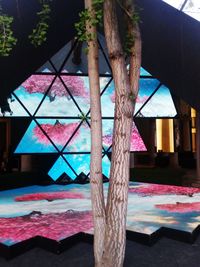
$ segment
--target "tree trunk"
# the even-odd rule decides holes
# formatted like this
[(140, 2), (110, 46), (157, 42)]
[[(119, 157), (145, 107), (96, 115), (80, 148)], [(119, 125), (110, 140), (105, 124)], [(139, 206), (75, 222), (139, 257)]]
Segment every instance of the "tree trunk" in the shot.
[[(131, 70), (135, 69), (133, 73), (128, 74), (125, 62), (125, 59), (120, 40), (118, 29), (118, 23), (116, 13), (115, 0), (104, 0), (104, 26), (105, 34), (109, 57), (112, 69), (115, 88), (115, 112), (113, 138), (110, 183), (106, 211), (106, 226), (105, 247), (102, 266), (111, 267), (119, 267), (123, 266), (125, 252), (126, 238), (126, 221), (128, 197), (129, 175), (130, 153), (130, 144), (132, 125), (133, 114), (138, 90), (138, 85), (140, 65), (140, 60), (136, 60), (138, 55), (134, 49), (140, 47), (136, 41), (133, 43), (131, 58)], [(122, 1), (127, 11), (126, 1)], [(133, 31), (134, 28), (128, 27), (128, 31)], [(133, 12), (133, 9), (129, 11)], [(133, 63), (133, 58), (135, 59)]]
[[(96, 27), (92, 26), (90, 22), (87, 22), (86, 28), (88, 33), (94, 36), (92, 40), (88, 41), (88, 70), (90, 89), (90, 101), (91, 123), (91, 153), (90, 172), (91, 194), (93, 216), (94, 228), (94, 246), (95, 266), (101, 266), (101, 262), (104, 249), (105, 223), (105, 206), (103, 189), (102, 168), (102, 128), (101, 113), (100, 90), (99, 78), (98, 57), (98, 48)], [(93, 17), (94, 15), (92, 8), (92, 0), (85, 0), (85, 8), (89, 9)]]

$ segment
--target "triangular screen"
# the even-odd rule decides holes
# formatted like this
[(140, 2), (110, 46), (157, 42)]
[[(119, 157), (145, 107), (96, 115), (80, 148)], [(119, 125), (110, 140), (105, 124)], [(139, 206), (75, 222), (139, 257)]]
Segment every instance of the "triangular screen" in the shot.
[(165, 86), (163, 84), (147, 103), (140, 111), (140, 115), (139, 113), (138, 116), (143, 117), (173, 117), (177, 115), (176, 109), (172, 98), (169, 89)]
[(17, 147), (15, 151), (15, 153), (21, 153), (19, 154), (28, 153), (53, 153), (58, 152), (36, 122), (34, 121), (32, 121), (28, 128)]
[(32, 115), (34, 114), (40, 103), (50, 86), (55, 76), (51, 75), (32, 75), (19, 87), (14, 91), (14, 95), (20, 100), (25, 107), (30, 113)]
[[(103, 120), (103, 145), (105, 150), (107, 150), (111, 151), (111, 147), (110, 149), (108, 148), (112, 145), (113, 129), (113, 120)], [(142, 139), (134, 122), (133, 123), (131, 138), (131, 146), (130, 150), (131, 152), (140, 151), (145, 151), (147, 150), (145, 145)]]
[(90, 132), (90, 128), (86, 122), (84, 121), (78, 129), (74, 135), (68, 143), (64, 150), (64, 152), (90, 152), (91, 143)]
[(46, 63), (39, 68), (36, 72), (37, 73), (48, 73), (55, 72), (55, 70), (49, 61), (46, 62)]
[(65, 159), (61, 156), (56, 160), (56, 161), (50, 170), (49, 169), (48, 175), (55, 181), (64, 173), (65, 173), (73, 180), (75, 179), (77, 175), (75, 173), (70, 167), (67, 163)]
[[(77, 44), (76, 48), (70, 55), (63, 67), (62, 72), (77, 73), (81, 71), (83, 73), (88, 73), (87, 53), (86, 52), (87, 47), (86, 42), (81, 43)], [(107, 62), (106, 58), (102, 51), (100, 46), (104, 46), (104, 44), (102, 44), (103, 39), (101, 37), (99, 40), (100, 44), (99, 49), (99, 73), (102, 74), (111, 73), (110, 67)], [(70, 41), (65, 47), (66, 51), (70, 51), (72, 43)]]
[(152, 76), (150, 73), (143, 68), (141, 66), (140, 72), (140, 76)]
[[(76, 136), (78, 135), (78, 131), (77, 128), (79, 127), (80, 121), (81, 120), (61, 119), (38, 119), (37, 121), (38, 123), (45, 133), (52, 141), (56, 147), (60, 150), (62, 150), (62, 149), (71, 138), (73, 134)], [(42, 139), (39, 139), (41, 143), (42, 143)], [(46, 140), (44, 140), (44, 145), (46, 142)], [(39, 130), (39, 127), (36, 128)]]
[[(22, 105), (21, 104), (16, 98), (14, 95), (11, 95), (11, 98), (8, 99), (8, 106), (6, 107), (4, 116), (7, 117), (29, 117), (29, 115)], [(0, 117), (1, 116), (4, 114), (0, 113)], [(2, 111), (2, 106), (1, 109)]]
[(133, 114), (136, 114), (141, 107), (146, 103), (151, 95), (157, 88), (160, 83), (157, 79), (149, 78), (140, 78), (139, 85), (139, 90), (137, 100), (136, 98), (135, 113)]
[[(36, 114), (36, 116), (55, 117), (62, 117), (75, 116), (79, 114), (80, 114), (80, 112), (78, 108), (73, 99), (64, 85), (62, 80), (58, 77), (57, 77), (51, 87), (48, 93), (45, 98)], [(79, 78), (81, 77), (76, 77)]]
[(89, 175), (88, 174), (90, 170), (90, 154), (66, 154), (68, 155), (64, 155), (65, 159), (69, 162), (70, 166), (74, 169), (78, 176), (82, 171), (85, 175)]

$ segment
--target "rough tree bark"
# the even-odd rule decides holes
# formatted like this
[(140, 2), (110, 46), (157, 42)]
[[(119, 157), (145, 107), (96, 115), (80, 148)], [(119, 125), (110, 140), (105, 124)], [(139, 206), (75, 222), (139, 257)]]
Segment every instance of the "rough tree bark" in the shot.
[[(86, 26), (87, 33), (92, 34), (93, 38), (88, 41), (88, 70), (90, 90), (90, 103), (91, 125), (91, 152), (90, 173), (91, 195), (93, 216), (94, 228), (94, 246), (95, 266), (101, 266), (101, 262), (104, 249), (105, 223), (105, 206), (103, 189), (102, 168), (102, 128), (101, 113), (100, 90), (99, 76), (98, 59), (98, 48), (96, 27), (92, 25), (89, 21)], [(85, 8), (90, 10), (93, 17), (94, 15), (92, 5), (92, 0), (85, 0)]]
[[(138, 25), (133, 19), (134, 9), (132, 5), (132, 0), (119, 0), (120, 6), (123, 10), (125, 15), (125, 22), (128, 33), (134, 40), (130, 50), (131, 51), (130, 60), (130, 69), (128, 73), (125, 58), (120, 38), (118, 28), (118, 22), (116, 12), (116, 0), (104, 0), (104, 28), (109, 57), (112, 69), (115, 87), (115, 113), (113, 137), (112, 155), (110, 181), (107, 202), (105, 207), (103, 190), (102, 177), (101, 157), (102, 151), (102, 131), (101, 116), (100, 91), (98, 69), (98, 50), (97, 39), (93, 37), (88, 43), (88, 69), (90, 84), (91, 124), (91, 137), (92, 141), (91, 154), (91, 170), (90, 174), (91, 178), (91, 192), (94, 227), (94, 245), (95, 267), (122, 267), (124, 259), (126, 239), (126, 222), (128, 195), (130, 154), (130, 141), (131, 135), (133, 114), (137, 95), (141, 60), (141, 42)], [(96, 27), (87, 22), (86, 27), (87, 33), (91, 34), (96, 37)], [(92, 6), (93, 0), (85, 0), (85, 7), (91, 11), (93, 16)]]
[(127, 0), (121, 1), (124, 8), (129, 21), (127, 26), (128, 32), (133, 37), (134, 41), (131, 48), (131, 57), (130, 72), (128, 73), (126, 66), (125, 57), (123, 51), (119, 34), (115, 0), (104, 0), (104, 28), (109, 57), (112, 69), (115, 88), (115, 113), (113, 137), (112, 156), (111, 166), (110, 183), (106, 211), (106, 231), (104, 249), (103, 262), (102, 266), (111, 267), (119, 267), (123, 266), (125, 250), (126, 234), (126, 221), (128, 197), (130, 153), (130, 143), (132, 124), (133, 115), (136, 97), (137, 97), (141, 58), (141, 42), (138, 25), (132, 20), (134, 11), (131, 0)]

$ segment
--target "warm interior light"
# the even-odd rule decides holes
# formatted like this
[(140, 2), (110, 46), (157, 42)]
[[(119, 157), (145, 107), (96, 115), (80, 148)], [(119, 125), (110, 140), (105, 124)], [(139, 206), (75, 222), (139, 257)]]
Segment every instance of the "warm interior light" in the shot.
[(162, 119), (156, 119), (156, 140), (157, 148), (157, 152), (161, 150), (162, 150)]
[(156, 135), (157, 153), (158, 151), (169, 152), (174, 152), (174, 138), (173, 123), (173, 119), (156, 119)]
[(191, 137), (192, 145), (192, 151), (195, 152), (196, 150), (196, 110), (193, 108), (191, 108), (191, 135), (192, 139)]
[(191, 117), (194, 118), (196, 117), (196, 110), (193, 108), (191, 108)]

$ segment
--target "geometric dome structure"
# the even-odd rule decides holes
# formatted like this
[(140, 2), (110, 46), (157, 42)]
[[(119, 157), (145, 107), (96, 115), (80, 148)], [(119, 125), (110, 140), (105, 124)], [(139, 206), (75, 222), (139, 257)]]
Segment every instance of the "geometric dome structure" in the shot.
[[(19, 154), (36, 153), (57, 153), (58, 157), (55, 163), (49, 171), (49, 175), (56, 181), (64, 172), (73, 180), (82, 172), (89, 177), (90, 147), (90, 111), (89, 88), (89, 80), (87, 72), (87, 60), (84, 51), (84, 43), (80, 51), (80, 62), (74, 64), (74, 55), (77, 44), (70, 42), (17, 88), (12, 93), (9, 102), (11, 112), (3, 115), (13, 117), (31, 117), (31, 122), (14, 152)], [(175, 117), (177, 113), (169, 89), (162, 84), (148, 72), (141, 68), (141, 72), (138, 99), (137, 97), (134, 117)], [(99, 36), (100, 68), (100, 80), (103, 130), (103, 145), (102, 149), (103, 165), (103, 171), (105, 176), (109, 176), (109, 172), (110, 162), (106, 154), (111, 151), (112, 143), (112, 134), (114, 118), (114, 104), (115, 100), (114, 89), (114, 85), (110, 68), (104, 49), (105, 44), (103, 37)], [(146, 151), (146, 147), (135, 124), (133, 123), (131, 146), (131, 151)]]

